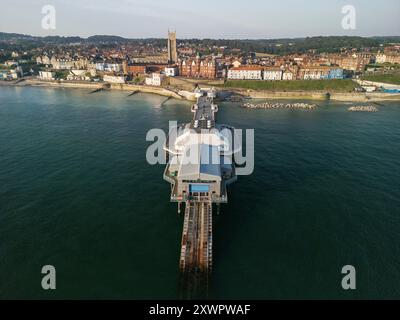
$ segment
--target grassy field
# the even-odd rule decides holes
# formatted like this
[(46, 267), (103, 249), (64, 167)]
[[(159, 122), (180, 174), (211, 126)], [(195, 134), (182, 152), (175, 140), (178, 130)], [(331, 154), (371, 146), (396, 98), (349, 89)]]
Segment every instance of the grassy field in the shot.
[(272, 81), (250, 80), (228, 80), (224, 85), (225, 88), (237, 88), (244, 89), (261, 90), (292, 91), (334, 91), (349, 92), (354, 90), (358, 85), (353, 81), (349, 79), (342, 80), (305, 80), (283, 81)]
[(372, 75), (368, 75), (363, 77), (362, 79), (365, 80), (379, 82), (391, 84), (395, 84), (400, 85), (400, 73), (395, 73), (397, 74), (388, 74)]

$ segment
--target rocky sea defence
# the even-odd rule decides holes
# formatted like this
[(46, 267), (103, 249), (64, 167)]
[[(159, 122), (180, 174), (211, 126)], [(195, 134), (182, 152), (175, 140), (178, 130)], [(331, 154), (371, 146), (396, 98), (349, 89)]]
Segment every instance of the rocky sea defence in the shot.
[(353, 106), (349, 108), (348, 111), (353, 112), (377, 112), (380, 110), (374, 106)]
[(242, 105), (242, 108), (255, 109), (298, 109), (309, 110), (313, 110), (317, 108), (317, 104), (297, 103), (284, 103), (270, 102), (266, 102), (260, 104), (246, 103)]

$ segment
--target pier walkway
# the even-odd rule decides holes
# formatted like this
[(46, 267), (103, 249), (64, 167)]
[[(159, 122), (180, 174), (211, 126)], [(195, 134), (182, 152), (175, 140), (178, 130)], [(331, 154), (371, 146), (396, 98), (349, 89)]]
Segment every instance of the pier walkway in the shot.
[(212, 266), (212, 204), (207, 202), (199, 202), (187, 201), (186, 204), (184, 221), (181, 245), (180, 268), (181, 271), (190, 273), (199, 272), (203, 274), (207, 274), (211, 272)]
[[(181, 203), (185, 205), (184, 218), (179, 265), (184, 281), (185, 293), (194, 292), (208, 284), (208, 278), (212, 270), (213, 228), (213, 205), (217, 206), (228, 201), (227, 192), (227, 186), (237, 180), (233, 158), (235, 153), (239, 151), (241, 147), (235, 147), (232, 141), (238, 141), (234, 136), (234, 127), (216, 123), (216, 116), (219, 107), (213, 101), (215, 95), (214, 91), (204, 92), (196, 91), (197, 101), (192, 107), (193, 118), (190, 123), (180, 125), (176, 129), (171, 130), (164, 147), (168, 161), (163, 178), (171, 184), (171, 201), (178, 203), (178, 212), (180, 212)], [(195, 157), (187, 158), (187, 154), (194, 151)]]

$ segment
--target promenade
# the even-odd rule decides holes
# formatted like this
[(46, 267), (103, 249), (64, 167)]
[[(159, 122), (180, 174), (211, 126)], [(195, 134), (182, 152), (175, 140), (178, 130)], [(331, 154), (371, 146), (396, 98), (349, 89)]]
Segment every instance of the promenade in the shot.
[[(288, 99), (311, 100), (330, 100), (348, 102), (400, 101), (400, 94), (377, 92), (368, 93), (366, 92), (336, 92), (314, 91), (281, 91), (259, 90), (233, 89), (223, 89), (216, 87), (217, 92), (233, 93), (233, 94), (255, 99)], [(194, 101), (195, 97), (193, 93), (188, 91), (183, 88), (169, 86), (167, 87), (161, 87), (127, 84), (110, 84), (102, 82), (68, 81), (43, 81), (36, 78), (27, 78), (14, 81), (0, 81), (0, 86), (31, 86), (61, 88), (70, 88), (91, 89), (93, 90), (105, 88), (112, 90), (120, 90), (134, 92), (150, 93), (182, 100)]]

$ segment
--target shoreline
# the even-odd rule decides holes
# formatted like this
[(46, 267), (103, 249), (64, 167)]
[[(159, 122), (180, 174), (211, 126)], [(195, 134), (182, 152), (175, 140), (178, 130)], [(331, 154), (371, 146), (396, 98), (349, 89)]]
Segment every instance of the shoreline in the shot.
[[(278, 91), (250, 90), (234, 88), (230, 89), (220, 89), (216, 87), (218, 93), (230, 95), (237, 95), (253, 99), (275, 99), (273, 100), (286, 99), (313, 100), (329, 100), (347, 102), (400, 101), (400, 94), (396, 94), (375, 92), (371, 93), (361, 92), (332, 92), (310, 91)], [(22, 87), (27, 86), (57, 88), (72, 88), (98, 90), (111, 90), (130, 91), (133, 93), (146, 93), (155, 94), (180, 100), (195, 101), (194, 93), (176, 88), (154, 87), (141, 85), (125, 84), (115, 84), (86, 82), (58, 81), (46, 81), (35, 79), (23, 79), (18, 81), (0, 82), (0, 86), (15, 86)]]
[(126, 91), (134, 93), (148, 93), (173, 98), (180, 100), (189, 100), (184, 96), (174, 91), (161, 87), (153, 87), (140, 85), (124, 84), (120, 84), (85, 82), (79, 82), (65, 81), (61, 82), (55, 81), (45, 81), (34, 79), (25, 79), (19, 82), (15, 81), (5, 82), (7, 81), (0, 82), (0, 86), (29, 87), (56, 88), (86, 89), (89, 89), (93, 91), (98, 90), (115, 90)]

